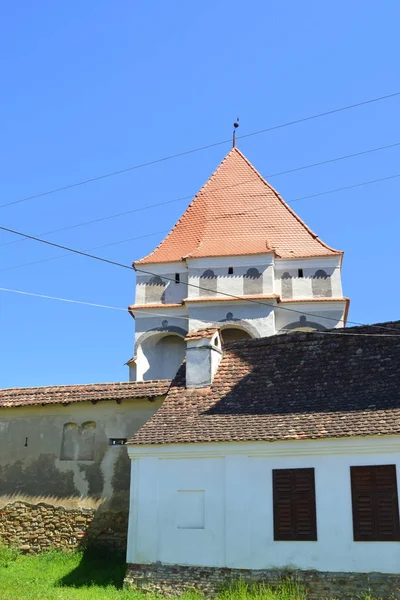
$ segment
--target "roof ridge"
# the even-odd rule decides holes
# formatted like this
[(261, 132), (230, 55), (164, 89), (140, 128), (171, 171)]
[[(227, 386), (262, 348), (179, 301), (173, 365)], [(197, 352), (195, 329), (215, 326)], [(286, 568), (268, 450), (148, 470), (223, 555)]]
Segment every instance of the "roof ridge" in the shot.
[[(135, 264), (139, 264), (144, 261), (150, 256), (157, 251), (160, 246), (171, 236), (173, 232), (178, 226), (195, 201), (199, 196), (204, 189), (208, 186), (210, 182), (215, 176), (229, 156), (236, 148), (232, 148), (225, 156), (205, 182), (200, 188), (189, 203), (179, 218), (171, 229), (167, 234), (153, 250), (148, 254), (144, 257), (138, 260), (133, 262), (133, 267)], [(197, 244), (196, 248), (201, 247), (202, 240), (200, 239)], [(191, 255), (182, 256), (180, 260), (183, 260)]]
[[(267, 253), (272, 252), (279, 258), (298, 258), (316, 256), (338, 255), (343, 257), (343, 252), (335, 249), (322, 241), (285, 201), (277, 191), (261, 174), (236, 146), (229, 150), (215, 169), (195, 195), (172, 228), (154, 249), (144, 257), (133, 262), (134, 268), (140, 271), (140, 265), (163, 263), (181, 262), (189, 258)], [(220, 248), (220, 241), (224, 236), (227, 225), (215, 225), (219, 219), (253, 212), (244, 210), (252, 196), (260, 196), (250, 204), (261, 211), (259, 225), (250, 217), (238, 220), (240, 244), (230, 241), (229, 253)], [(228, 188), (236, 188), (245, 184), (244, 188), (236, 190), (232, 193)], [(242, 212), (234, 213), (236, 204)], [(250, 232), (255, 226), (256, 232)], [(293, 246), (290, 241), (293, 235)]]
[[(227, 351), (240, 348), (263, 346), (285, 343), (307, 342), (313, 339), (317, 339), (326, 333), (333, 332), (337, 334), (344, 333), (349, 334), (356, 330), (360, 331), (372, 329), (382, 326), (387, 327), (391, 325), (400, 329), (400, 320), (394, 321), (372, 324), (366, 324), (350, 327), (334, 328), (330, 329), (325, 332), (313, 331), (304, 332), (298, 331), (293, 331), (289, 333), (282, 334), (278, 333), (274, 335), (257, 338), (241, 340), (236, 341), (225, 344), (224, 349)], [(392, 336), (397, 338), (397, 334), (393, 332)]]
[[(335, 249), (324, 242), (320, 238), (297, 214), (289, 205), (283, 198), (279, 193), (261, 174), (240, 150), (236, 147), (232, 150), (236, 150), (239, 155), (269, 189), (274, 193), (277, 198), (283, 205), (296, 219), (314, 238), (317, 241), (326, 248), (331, 251), (339, 254), (343, 254), (343, 252)], [(273, 247), (271, 249), (275, 251)]]
[(65, 389), (69, 388), (86, 387), (102, 386), (119, 385), (125, 385), (152, 384), (162, 382), (167, 382), (172, 380), (148, 380), (144, 381), (133, 381), (111, 382), (90, 383), (78, 384), (64, 384), (35, 386), (17, 387), (0, 388), (0, 393), (5, 392), (13, 391), (15, 392), (20, 391), (22, 392), (28, 390), (45, 390), (50, 388)]

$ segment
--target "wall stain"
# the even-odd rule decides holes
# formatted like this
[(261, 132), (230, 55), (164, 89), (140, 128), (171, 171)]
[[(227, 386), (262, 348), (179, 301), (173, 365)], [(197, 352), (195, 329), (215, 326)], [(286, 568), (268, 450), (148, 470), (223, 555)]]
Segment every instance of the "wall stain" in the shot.
[(74, 475), (72, 470), (62, 471), (58, 470), (55, 464), (56, 457), (52, 454), (41, 454), (38, 458), (24, 467), (22, 461), (17, 461), (11, 464), (0, 467), (0, 494), (10, 494), (21, 493), (34, 496), (41, 496), (45, 495), (61, 497), (79, 496), (79, 492), (75, 486), (74, 481)]
[(115, 462), (112, 480), (113, 495), (111, 501), (111, 507), (115, 510), (119, 510), (127, 508), (129, 504), (130, 474), (131, 461), (130, 460), (127, 451), (125, 447), (122, 447), (118, 450), (119, 454)]
[(102, 493), (104, 488), (104, 477), (103, 473), (101, 469), (101, 461), (96, 461), (96, 462), (89, 464), (82, 463), (78, 464), (78, 468), (83, 474), (88, 484), (88, 496), (100, 497)]

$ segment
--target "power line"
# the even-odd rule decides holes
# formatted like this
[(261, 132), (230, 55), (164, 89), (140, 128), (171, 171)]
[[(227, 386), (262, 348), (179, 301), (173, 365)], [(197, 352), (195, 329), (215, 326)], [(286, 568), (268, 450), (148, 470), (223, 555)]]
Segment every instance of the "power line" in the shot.
[[(101, 308), (120, 311), (127, 312), (126, 308), (117, 307), (113, 306), (87, 302), (73, 299), (69, 299), (62, 297), (58, 297), (19, 290), (1, 287), (0, 286), (0, 291), (4, 291), (21, 295), (53, 300), (68, 303), (83, 305), (92, 307)], [(153, 313), (154, 315), (164, 317), (169, 317), (171, 316), (166, 314), (160, 313)], [(185, 317), (174, 316), (174, 318), (181, 318), (187, 321), (187, 318)], [(138, 312), (144, 312), (143, 310)]]
[(13, 234), (21, 236), (25, 238), (30, 239), (54, 247), (69, 251), (70, 252), (107, 263), (110, 264), (133, 270), (131, 266), (104, 258), (93, 255), (86, 252), (75, 249), (40, 238), (21, 232), (8, 228), (0, 226), (0, 230), (6, 231)]
[[(142, 211), (193, 198), (198, 194), (194, 193), (192, 194), (170, 200), (148, 205), (102, 217), (60, 228), (52, 230), (36, 234), (40, 236), (48, 235), (88, 225), (97, 223)], [(327, 164), (332, 163), (375, 152), (400, 146), (400, 141), (392, 144), (378, 147), (330, 159), (324, 161), (316, 162), (291, 169), (266, 175), (265, 179), (269, 179), (283, 175)], [(288, 202), (290, 203), (317, 196), (344, 190), (363, 185), (397, 177), (399, 175), (395, 175), (390, 177), (376, 180), (338, 189), (309, 196), (298, 198)], [(249, 183), (254, 180), (247, 180), (242, 182), (221, 187), (214, 190), (218, 191), (233, 188)], [(7, 242), (1, 243), (0, 247), (23, 242), (25, 240), (14, 240)], [(252, 196), (260, 196), (258, 194)]]
[[(394, 175), (347, 186), (296, 198), (286, 203), (291, 204), (298, 201), (330, 194), (380, 182), (400, 177), (400, 173)], [(69, 255), (68, 254), (64, 254), (55, 257), (51, 257), (0, 269), (0, 272), (8, 271), (49, 261), (58, 259)], [(20, 234), (12, 229), (8, 229), (4, 227), (0, 227), (0, 230), (8, 231), (17, 235), (23, 236), (25, 240), (30, 239), (32, 240), (41, 242), (70, 251), (70, 249), (64, 246), (53, 243), (38, 237), (26, 234)], [(146, 235), (127, 239), (99, 246), (89, 248), (86, 250), (91, 250), (98, 249), (143, 238), (168, 232), (170, 230), (163, 230), (165, 231), (151, 233)], [(75, 251), (85, 256), (95, 258), (91, 255), (87, 255), (85, 251)], [(4, 244), (0, 244), (0, 247), (5, 245), (17, 243), (12, 241)], [(249, 197), (261, 196), (264, 194), (254, 194)], [(103, 259), (96, 257), (100, 260), (108, 261), (107, 259)], [(124, 265), (118, 263), (119, 267)], [(249, 213), (254, 211), (250, 209)], [(16, 240), (19, 241), (25, 241), (23, 240)]]
[[(300, 314), (324, 319), (336, 322), (339, 321), (343, 321), (343, 319), (337, 319), (330, 317), (319, 315), (286, 307), (276, 305), (273, 307), (280, 310), (284, 310)], [(238, 300), (249, 302), (265, 306), (268, 304), (253, 299), (245, 298), (235, 295), (224, 292), (219, 291), (218, 294)], [(154, 276), (159, 276), (163, 279), (173, 282), (175, 281), (173, 278), (167, 277), (164, 275), (158, 275), (155, 273), (136, 268), (135, 271), (138, 272)], [(205, 287), (190, 283), (185, 284), (187, 285), (204, 291), (211, 292), (215, 291)], [(365, 324), (348, 320), (347, 323), (359, 326), (365, 326)], [(392, 330), (394, 329), (389, 327), (378, 325), (375, 326), (387, 330)], [(298, 301), (301, 302), (301, 299)]]
[[(182, 197), (166, 201), (153, 204), (106, 216), (79, 223), (53, 230), (45, 232), (40, 233), (37, 235), (49, 235), (60, 232), (77, 228), (83, 226), (100, 222), (143, 211), (184, 200), (194, 197), (191, 195)], [(0, 247), (17, 243), (21, 242), (21, 240), (17, 240), (0, 244)]]
[[(215, 147), (231, 142), (231, 139), (226, 139), (222, 141), (213, 143), (178, 153), (111, 172), (70, 184), (42, 192), (38, 194), (32, 195), (1, 205), (0, 208), (6, 207), (60, 192), (97, 181), (156, 164)], [(345, 111), (391, 98), (396, 97), (400, 95), (400, 91), (394, 93), (370, 99), (353, 104), (326, 111), (273, 126), (239, 136), (237, 139), (243, 139), (302, 123), (315, 119)]]
[(274, 174), (266, 175), (265, 179), (292, 173), (311, 168), (328, 164), (333, 163), (368, 154), (400, 146), (400, 141), (395, 143), (361, 151), (355, 153), (349, 154), (318, 162), (279, 172)]
[[(8, 288), (0, 287), (0, 291), (15, 293), (21, 295), (28, 296), (74, 304), (82, 305), (91, 307), (108, 309), (126, 312), (126, 308), (117, 307), (113, 306), (94, 303), (61, 297), (57, 297), (49, 295), (41, 294)], [(391, 338), (400, 337), (400, 334), (397, 335), (393, 334), (373, 334), (346, 332), (324, 331), (315, 331), (306, 333), (314, 333), (353, 336), (380, 337), (389, 337)], [(155, 316), (166, 317), (171, 318), (170, 314), (152, 312), (151, 314)], [(173, 319), (179, 319), (187, 321), (189, 317), (174, 315)], [(149, 314), (147, 312), (138, 310), (137, 313)], [(220, 322), (213, 322), (213, 325), (220, 326)], [(370, 327), (382, 327), (377, 325), (370, 325)], [(392, 328), (389, 330), (398, 331), (398, 329)], [(298, 332), (292, 332), (292, 335)], [(289, 335), (288, 331), (285, 335)]]
[[(374, 334), (362, 333), (340, 332), (336, 332), (332, 330), (330, 331), (322, 331), (316, 330), (311, 333), (319, 333), (325, 335), (338, 335), (351, 336), (378, 337), (400, 337), (400, 333), (399, 335), (391, 334)], [(391, 328), (391, 330), (396, 330), (393, 328)]]
[[(73, 253), (116, 266), (130, 270), (154, 276), (160, 276), (153, 272), (141, 269), (135, 269), (131, 266), (94, 255), (52, 242), (14, 230), (0, 226), (0, 230), (2, 230), (37, 241), (41, 243), (63, 249)], [(274, 308), (300, 314), (337, 322), (338, 320), (333, 317), (329, 317), (289, 308), (276, 305)], [(220, 295), (234, 299), (253, 303), (265, 306), (268, 305), (264, 302), (262, 302), (252, 299), (245, 298), (225, 292), (219, 292)], [(214, 290), (188, 282), (187, 286), (210, 292)], [(162, 275), (161, 278), (175, 283), (175, 279)], [(392, 328), (380, 325), (374, 325), (374, 327), (391, 330)], [(365, 324), (352, 321), (347, 322), (359, 326), (365, 326)], [(341, 318), (339, 321), (344, 321)]]
[[(72, 256), (69, 252), (64, 254), (33, 261), (0, 269), (0, 272), (4, 272), (28, 266), (32, 266), (41, 263), (59, 259), (65, 257)], [(168, 232), (170, 230), (163, 230), (165, 231), (155, 232), (141, 236), (126, 239), (98, 246), (92, 247), (85, 250), (88, 251), (99, 249), (129, 242), (157, 235), (163, 234)]]
[(79, 304), (88, 306), (108, 309), (122, 311), (126, 312), (126, 308), (122, 308), (113, 306), (106, 305), (81, 301), (71, 299), (67, 299), (62, 297), (56, 297), (48, 295), (40, 294), (18, 290), (8, 288), (0, 287), (0, 291), (2, 291), (14, 293), (27, 296), (31, 296), (39, 298), (54, 300), (68, 303)]
[(314, 115), (307, 117), (302, 118), (289, 122), (279, 125), (260, 130), (252, 133), (242, 135), (237, 137), (237, 139), (242, 139), (250, 137), (278, 129), (309, 121), (318, 118), (326, 116), (337, 113), (364, 105), (370, 104), (379, 101), (400, 95), (400, 92), (395, 92), (395, 93), (350, 105), (336, 109), (324, 112)]
[(290, 204), (301, 200), (313, 198), (329, 194), (347, 190), (372, 184), (393, 179), (400, 177), (400, 173), (377, 179), (367, 181), (331, 190), (297, 198), (289, 202)]

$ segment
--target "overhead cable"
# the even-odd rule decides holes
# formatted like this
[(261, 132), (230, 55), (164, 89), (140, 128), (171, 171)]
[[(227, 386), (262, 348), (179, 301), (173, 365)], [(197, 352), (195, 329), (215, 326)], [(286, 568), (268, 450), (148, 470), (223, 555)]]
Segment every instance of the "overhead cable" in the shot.
[[(391, 176), (363, 182), (344, 187), (317, 193), (306, 196), (299, 197), (285, 203), (290, 204), (298, 201), (317, 197), (343, 191), (380, 182), (400, 177), (400, 173)], [(54, 257), (51, 257), (29, 262), (0, 269), (0, 272), (13, 270), (19, 268), (53, 260), (67, 256), (65, 254)], [(95, 247), (89, 248), (87, 250), (99, 249), (105, 247), (139, 239), (162, 233), (166, 233), (170, 230), (166, 230), (162, 232), (156, 232), (135, 238), (126, 239)], [(46, 243), (46, 241), (41, 238), (27, 234), (23, 234), (24, 239), (22, 241), (31, 239), (32, 240)], [(48, 245), (52, 245), (56, 247), (64, 248), (63, 246), (53, 243), (48, 242)], [(0, 245), (0, 247), (9, 244), (16, 243), (14, 240)], [(4, 227), (0, 227), (3, 230), (18, 234), (13, 230), (9, 230)], [(263, 194), (252, 194), (250, 197), (265, 195)], [(76, 252), (85, 255), (85, 251), (78, 251)], [(248, 213), (254, 212), (253, 210), (249, 210)]]
[[(0, 291), (8, 292), (28, 296), (74, 304), (120, 311), (126, 312), (126, 308), (124, 308), (78, 300), (41, 294), (8, 288), (0, 287)], [(336, 331), (320, 331), (316, 330), (311, 332), (305, 332), (308, 333), (331, 334), (335, 335), (377, 337), (388, 337), (393, 338), (400, 337), (400, 334), (372, 334)], [(155, 316), (166, 317), (170, 318), (171, 314), (152, 312), (151, 314)], [(174, 315), (173, 319), (181, 319), (187, 321), (189, 317)], [(149, 314), (147, 312), (138, 310), (137, 313)], [(220, 325), (220, 322), (212, 322), (216, 326)], [(290, 335), (298, 333), (305, 333), (303, 332), (292, 332)], [(368, 325), (371, 327), (382, 327), (375, 325)], [(389, 330), (398, 331), (400, 330), (392, 328)], [(289, 335), (287, 331), (285, 335)]]
[[(194, 198), (196, 193), (172, 199), (147, 205), (121, 212), (92, 219), (64, 227), (41, 232), (37, 234), (38, 236), (49, 235), (72, 229), (106, 221), (131, 214), (177, 202)], [(400, 146), (400, 141), (396, 143), (360, 151), (352, 154), (348, 154), (319, 162), (306, 165), (266, 175), (265, 179), (269, 179), (307, 169), (363, 155)], [(315, 197), (364, 185), (398, 177), (397, 174), (392, 176), (383, 178), (350, 186), (316, 194), (309, 196), (304, 196), (289, 201), (288, 204)], [(244, 181), (216, 188), (215, 191), (220, 191), (241, 186), (254, 181), (254, 179), (249, 179)], [(13, 240), (8, 242), (3, 242), (0, 247), (20, 243), (25, 240)], [(256, 196), (261, 194), (252, 194)]]
[[(167, 161), (229, 143), (231, 143), (231, 139), (226, 139), (221, 141), (209, 144), (185, 151), (142, 163), (87, 179), (32, 195), (0, 205), (0, 208), (17, 204), (49, 195), (97, 181), (156, 164)], [(370, 104), (396, 97), (400, 95), (400, 91), (341, 107), (294, 120), (238, 136), (237, 139), (243, 139), (302, 123), (319, 118), (338, 113)]]
[[(135, 268), (135, 269), (131, 266), (91, 254), (58, 244), (8, 228), (0, 226), (0, 229), (16, 235), (23, 236), (41, 243), (63, 249), (73, 253), (115, 266), (153, 276), (160, 276), (159, 274), (147, 270)], [(319, 318), (336, 322), (338, 322), (338, 319), (331, 317), (319, 315), (286, 307), (275, 305), (274, 308), (300, 314)], [(245, 298), (225, 292), (219, 292), (220, 295), (234, 299), (253, 303), (265, 306), (268, 304), (253, 299)], [(188, 282), (186, 286), (196, 288), (208, 292), (214, 291), (214, 290)], [(164, 275), (161, 275), (161, 278), (175, 283), (175, 279)], [(365, 326), (365, 324), (352, 321), (346, 321), (349, 323), (360, 326)], [(381, 325), (373, 326), (388, 330), (392, 330), (392, 328)], [(341, 318), (339, 321), (344, 321)]]

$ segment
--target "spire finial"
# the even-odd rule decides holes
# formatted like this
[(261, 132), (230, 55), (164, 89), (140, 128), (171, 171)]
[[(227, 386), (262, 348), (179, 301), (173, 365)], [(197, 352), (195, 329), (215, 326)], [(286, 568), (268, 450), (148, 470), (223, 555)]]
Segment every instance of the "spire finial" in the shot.
[(235, 122), (234, 121), (233, 128), (234, 126), (233, 135), (233, 148), (237, 147), (236, 146), (236, 130), (239, 126), (239, 116)]

